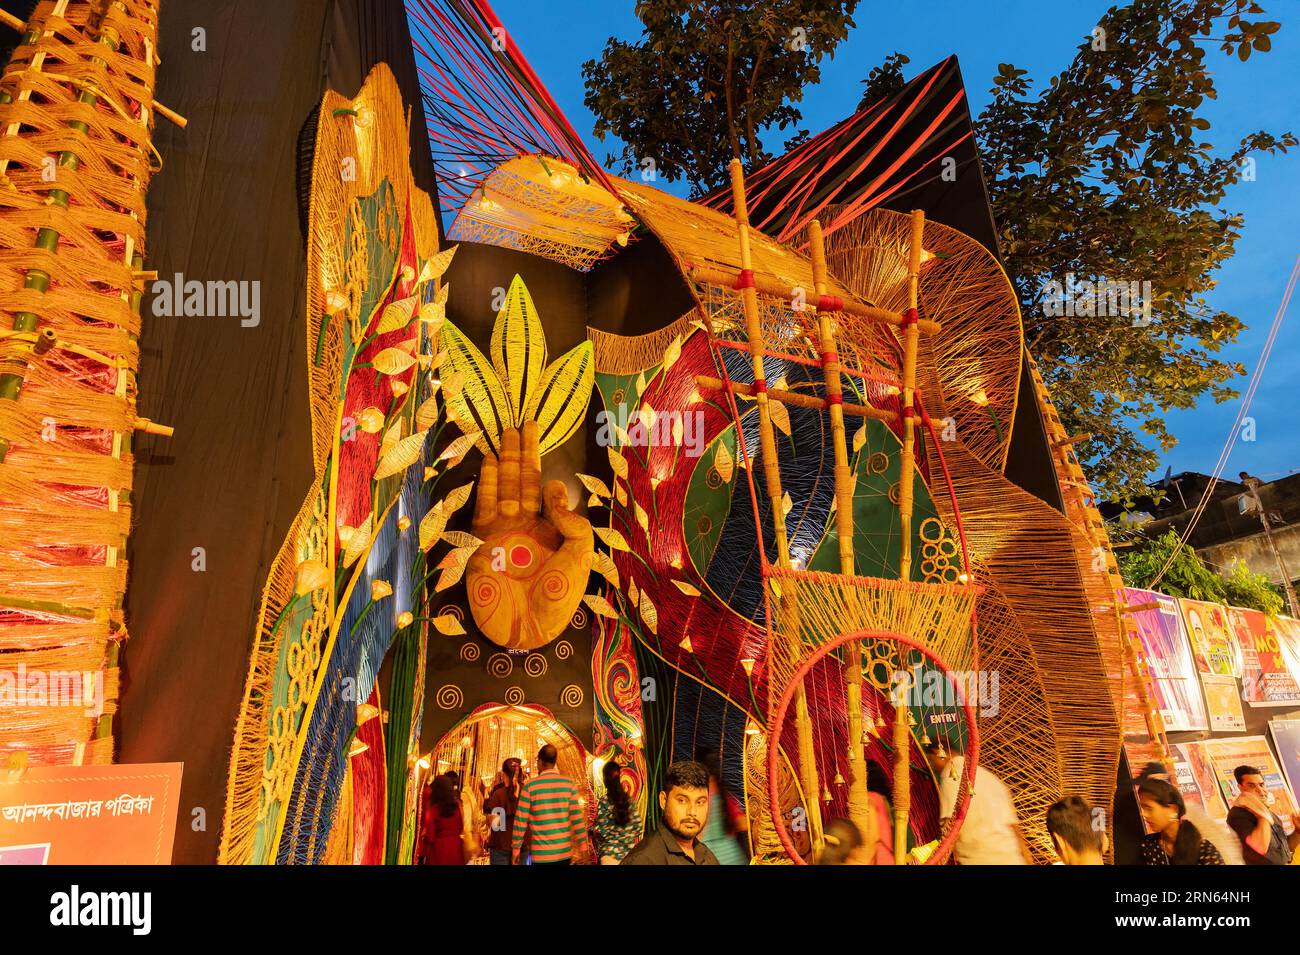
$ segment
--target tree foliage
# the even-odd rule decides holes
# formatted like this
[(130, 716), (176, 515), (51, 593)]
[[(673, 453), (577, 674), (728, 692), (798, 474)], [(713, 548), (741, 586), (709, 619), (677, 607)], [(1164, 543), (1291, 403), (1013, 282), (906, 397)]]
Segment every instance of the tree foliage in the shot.
[[(1255, 131), (1220, 151), (1207, 139), (1210, 122), (1199, 113), (1215, 95), (1213, 47), (1246, 60), (1253, 51), (1267, 52), (1278, 23), (1246, 19), (1264, 11), (1250, 0), (1135, 0), (1131, 5), (1111, 7), (1066, 69), (1034, 91), (1024, 71), (1003, 63), (994, 81), (992, 101), (978, 119), (977, 134), (1005, 263), (1020, 294), (1029, 349), (1036, 358), (1068, 429), (1094, 435), (1080, 450), (1093, 482), (1103, 496), (1126, 499), (1145, 492), (1146, 477), (1175, 443), (1163, 415), (1172, 408), (1190, 408), (1207, 393), (1220, 402), (1237, 396), (1227, 383), (1245, 369), (1218, 356), (1245, 326), (1236, 316), (1210, 306), (1205, 296), (1216, 285), (1215, 272), (1234, 252), (1243, 217), (1220, 207), (1231, 185), (1253, 177), (1254, 156), (1296, 145), (1295, 135)], [(1100, 282), (1150, 282), (1151, 312), (1054, 316), (1045, 296), (1072, 275), (1079, 284), (1080, 300)]]
[(1282, 613), (1285, 603), (1279, 587), (1271, 583), (1267, 575), (1251, 572), (1243, 562), (1236, 561), (1224, 578), (1226, 602), (1232, 606), (1257, 609), (1271, 615), (1276, 615)]
[[(1227, 602), (1224, 579), (1204, 563), (1191, 547), (1181, 543), (1179, 536), (1171, 530), (1164, 534), (1120, 553), (1117, 560), (1122, 578), (1128, 586), (1144, 589), (1156, 589), (1170, 596), (1221, 603)], [(1170, 569), (1154, 588), (1157, 577), (1173, 554), (1177, 554)]]
[(738, 0), (728, 3), (699, 0), (655, 0), (637, 3), (636, 12), (644, 27), (640, 39), (630, 43), (610, 37), (599, 59), (584, 63), (585, 103), (597, 117), (595, 133), (602, 141), (611, 133), (624, 143), (620, 156), (609, 156), (606, 163), (625, 174), (645, 175), (649, 172), (668, 181), (686, 180), (697, 197), (727, 183), (730, 159), (741, 158), (749, 169), (758, 168), (773, 157), (762, 145), (765, 131), (791, 129), (790, 145), (808, 134), (795, 128), (803, 117), (797, 106), (805, 87), (820, 80), (820, 61), (847, 37), (858, 0)]
[[(1155, 589), (1167, 595), (1226, 604), (1230, 606), (1255, 609), (1273, 615), (1281, 613), (1285, 604), (1280, 589), (1271, 583), (1266, 575), (1252, 572), (1242, 561), (1235, 561), (1227, 574), (1221, 575), (1203, 561), (1191, 547), (1180, 544), (1178, 535), (1172, 530), (1154, 539), (1134, 538), (1132, 533), (1118, 527), (1112, 529), (1112, 540), (1133, 539), (1136, 546), (1122, 552), (1117, 559), (1122, 577), (1129, 586), (1145, 589)], [(1176, 557), (1167, 574), (1156, 583), (1156, 578), (1174, 553)]]

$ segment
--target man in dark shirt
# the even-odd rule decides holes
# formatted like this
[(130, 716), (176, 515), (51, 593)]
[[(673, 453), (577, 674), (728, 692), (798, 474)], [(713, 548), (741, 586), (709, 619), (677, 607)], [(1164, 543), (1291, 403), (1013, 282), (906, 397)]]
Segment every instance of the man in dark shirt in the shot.
[(1244, 860), (1249, 865), (1286, 865), (1290, 863), (1292, 852), (1300, 843), (1300, 815), (1292, 815), (1294, 830), (1289, 838), (1280, 821), (1267, 805), (1268, 796), (1261, 771), (1252, 765), (1237, 766), (1233, 773), (1241, 793), (1227, 815), (1227, 822), (1241, 840)]
[(682, 761), (671, 764), (667, 771), (664, 790), (658, 795), (662, 816), (660, 827), (642, 839), (622, 860), (621, 865), (719, 865), (718, 860), (707, 846), (698, 839), (707, 822), (709, 807), (709, 778), (707, 769), (699, 762)]

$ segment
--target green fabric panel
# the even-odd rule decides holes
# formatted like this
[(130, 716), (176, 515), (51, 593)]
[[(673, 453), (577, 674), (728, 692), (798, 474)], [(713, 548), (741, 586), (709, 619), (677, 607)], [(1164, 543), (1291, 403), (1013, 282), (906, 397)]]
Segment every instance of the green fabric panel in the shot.
[(698, 460), (688, 486), (683, 509), (683, 523), (684, 535), (693, 564), (702, 577), (706, 575), (730, 511), (735, 484), (742, 472), (738, 465), (733, 465), (731, 480), (723, 482), (713, 466), (718, 447), (725, 446), (735, 462), (739, 459), (734, 423), (729, 426), (711, 442)]

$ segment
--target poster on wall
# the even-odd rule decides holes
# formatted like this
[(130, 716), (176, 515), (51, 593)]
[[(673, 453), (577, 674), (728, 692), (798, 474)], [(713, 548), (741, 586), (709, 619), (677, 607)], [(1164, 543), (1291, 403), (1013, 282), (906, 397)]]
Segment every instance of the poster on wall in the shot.
[(1242, 697), (1250, 706), (1300, 706), (1300, 685), (1288, 667), (1281, 647), (1288, 637), (1282, 633), (1286, 624), (1257, 610), (1241, 608), (1228, 608), (1228, 613), (1241, 655)]
[(1222, 676), (1214, 674), (1202, 674), (1201, 679), (1212, 732), (1244, 732), (1246, 727), (1240, 692), (1236, 678), (1229, 676)]
[[(1175, 781), (1187, 805), (1207, 809), (1207, 804), (1201, 782), (1201, 777), (1208, 783), (1210, 800), (1219, 801), (1212, 771), (1202, 756), (1200, 767), (1194, 766), (1191, 755), (1186, 749), (1186, 744), (1170, 744), (1170, 754), (1173, 759)], [(1130, 773), (1135, 779), (1150, 762), (1162, 762), (1158, 745), (1148, 741), (1126, 741), (1124, 745)]]
[(1295, 798), (1264, 736), (1249, 736), (1240, 738), (1207, 740), (1198, 744), (1209, 759), (1224, 802), (1230, 807), (1240, 793), (1234, 774), (1235, 767), (1248, 764), (1261, 770), (1265, 785), (1274, 800), (1270, 808), (1279, 818), (1289, 833), (1292, 829), (1290, 818), (1297, 811)]
[(1216, 779), (1212, 762), (1200, 742), (1171, 744), (1178, 759), (1186, 763), (1200, 797), (1202, 806), (1210, 816), (1221, 820), (1226, 818), (1228, 808), (1224, 800)]
[(1274, 634), (1278, 644), (1278, 649), (1284, 665), (1295, 681), (1300, 685), (1300, 621), (1283, 615), (1272, 618), (1275, 628)]
[(1183, 598), (1178, 599), (1198, 669), (1203, 674), (1236, 677), (1240, 676), (1240, 666), (1236, 640), (1229, 622), (1226, 606)]
[(1269, 725), (1278, 757), (1293, 794), (1300, 794), (1300, 720), (1270, 720)]
[(1128, 606), (1158, 605), (1131, 614), (1152, 678), (1156, 706), (1161, 713), (1166, 731), (1206, 730), (1210, 727), (1199, 684), (1197, 667), (1184, 631), (1181, 614), (1176, 599), (1147, 590), (1125, 587), (1124, 598)]
[(0, 777), (0, 865), (165, 865), (171, 863), (183, 763), (43, 767), (30, 768), (15, 778)]

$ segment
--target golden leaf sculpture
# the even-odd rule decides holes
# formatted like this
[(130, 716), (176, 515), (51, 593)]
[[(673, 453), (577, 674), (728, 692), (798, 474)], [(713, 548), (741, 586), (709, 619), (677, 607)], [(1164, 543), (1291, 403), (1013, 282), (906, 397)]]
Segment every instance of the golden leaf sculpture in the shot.
[(444, 389), (450, 412), (458, 421), (471, 422), (481, 430), (476, 446), (485, 453), (500, 451), (502, 434), (506, 428), (522, 428), (527, 421), (537, 422), (541, 456), (563, 444), (575, 433), (584, 418), (594, 382), (594, 348), (590, 340), (581, 343), (548, 366), (544, 328), (523, 280), (515, 275), (494, 323), (490, 344), (490, 362), (451, 321), (445, 321), (440, 328), (440, 350), (448, 371), (465, 375), (460, 390), (455, 396)]
[(421, 431), (395, 443), (379, 461), (374, 476), (376, 481), (404, 471), (419, 459), (428, 433)]
[(442, 614), (433, 618), (432, 622), (437, 630), (441, 633), (449, 636), (464, 635), (466, 632), (458, 619), (453, 614)]
[(618, 613), (608, 602), (603, 596), (588, 594), (584, 596), (583, 601), (593, 612), (601, 616), (613, 619), (618, 619)]

